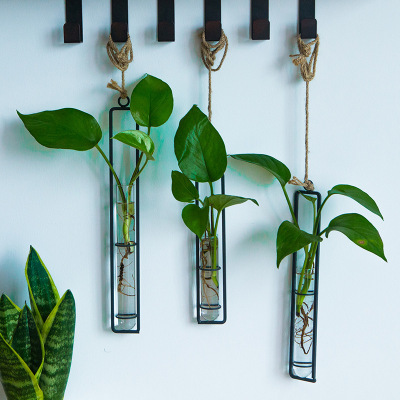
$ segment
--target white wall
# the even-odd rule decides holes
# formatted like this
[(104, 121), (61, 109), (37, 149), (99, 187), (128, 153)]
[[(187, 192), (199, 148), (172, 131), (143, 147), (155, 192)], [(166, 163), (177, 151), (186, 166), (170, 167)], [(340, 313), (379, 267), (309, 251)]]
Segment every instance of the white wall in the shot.
[[(384, 223), (348, 199), (337, 197), (328, 205), (323, 224), (342, 212), (362, 212), (377, 226), (383, 238), (389, 264), (353, 245), (341, 233), (332, 234), (321, 250), (320, 303), (317, 384), (308, 384), (292, 380), (287, 375), (290, 266), (286, 260), (278, 272), (275, 266), (275, 236), (278, 225), (289, 216), (278, 184), (260, 171), (248, 170), (245, 178), (242, 167), (231, 162), (227, 175), (227, 192), (258, 198), (261, 208), (248, 204), (228, 210), (228, 322), (223, 326), (198, 326), (191, 316), (191, 236), (180, 219), (181, 206), (170, 194), (170, 172), (177, 167), (173, 152), (173, 137), (179, 120), (195, 102), (206, 111), (207, 91), (207, 72), (200, 62), (198, 33), (203, 21), (202, 1), (176, 0), (176, 43), (166, 44), (156, 42), (156, 1), (130, 1), (130, 30), (136, 58), (126, 74), (130, 87), (147, 72), (168, 81), (175, 95), (175, 109), (169, 122), (154, 135), (157, 147), (156, 160), (143, 174), (141, 194), (142, 332), (138, 335), (114, 335), (108, 327), (107, 190), (108, 171), (98, 154), (48, 150), (37, 144), (24, 129), (14, 110), (27, 113), (73, 106), (95, 115), (107, 135), (107, 112), (118, 96), (105, 87), (110, 78), (121, 79), (107, 59), (105, 48), (110, 24), (110, 2), (84, 1), (84, 43), (75, 45), (63, 44), (64, 1), (0, 1), (1, 56), (0, 183), (1, 190), (0, 227), (0, 292), (5, 291), (21, 306), (27, 297), (24, 278), (24, 267), (30, 243), (40, 252), (61, 292), (70, 287), (77, 302), (77, 327), (73, 364), (65, 398), (74, 400), (121, 398), (181, 400), (226, 399), (397, 399), (400, 318), (398, 237), (400, 88), (399, 53), (397, 49), (399, 4), (397, 0), (318, 1), (317, 12), (321, 44), (317, 77), (311, 85), (311, 178), (323, 194), (337, 183), (355, 184), (374, 196), (385, 218)], [(298, 0), (271, 1), (271, 41), (253, 42), (249, 40), (250, 1), (226, 0), (223, 5), (223, 25), (230, 42), (229, 54), (221, 71), (214, 75), (214, 123), (224, 139), (229, 152), (265, 152), (285, 162), (297, 176), (303, 176), (304, 86), (288, 56), (294, 51)]]

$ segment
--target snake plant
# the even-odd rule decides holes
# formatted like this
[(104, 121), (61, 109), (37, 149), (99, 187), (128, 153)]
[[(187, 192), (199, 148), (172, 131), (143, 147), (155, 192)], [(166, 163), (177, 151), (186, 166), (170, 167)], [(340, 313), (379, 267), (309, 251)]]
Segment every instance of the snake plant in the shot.
[(31, 308), (26, 305), (21, 309), (11, 301), (7, 295), (3, 294), (0, 299), (0, 378), (8, 400), (62, 400), (67, 384), (72, 358), (75, 327), (75, 302), (71, 291), (67, 290), (61, 298), (55, 285), (48, 271), (36, 250), (31, 246), (26, 265), (25, 273), (29, 292)]

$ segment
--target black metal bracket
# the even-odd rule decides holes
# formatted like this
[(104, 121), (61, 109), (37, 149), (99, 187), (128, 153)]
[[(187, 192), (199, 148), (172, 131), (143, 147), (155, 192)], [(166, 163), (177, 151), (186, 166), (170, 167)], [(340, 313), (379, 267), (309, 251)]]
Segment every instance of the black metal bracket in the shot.
[[(201, 305), (201, 296), (199, 272), (203, 269), (200, 266), (200, 240), (196, 235), (196, 312), (196, 316), (198, 324), (213, 324), (218, 325), (225, 324), (227, 320), (227, 305), (226, 274), (226, 229), (225, 208), (222, 212), (222, 278), (223, 287), (222, 298), (222, 305), (210, 306), (209, 310), (214, 309), (222, 309), (223, 315), (222, 320), (218, 320), (210, 321), (201, 320), (201, 308), (205, 309)], [(225, 176), (222, 176), (221, 181), (221, 194), (225, 194)], [(197, 190), (199, 189), (199, 185), (196, 181), (195, 185)], [(221, 268), (217, 268), (219, 271)], [(207, 269), (208, 271), (211, 269)]]
[(315, 39), (317, 36), (317, 21), (315, 18), (315, 0), (300, 0), (299, 5), (299, 33), (302, 39)]
[[(136, 289), (136, 314), (127, 316), (126, 319), (136, 318), (136, 325), (135, 329), (129, 330), (117, 330), (115, 324), (115, 291), (114, 270), (115, 266), (114, 239), (114, 206), (113, 208), (114, 198), (113, 190), (114, 184), (114, 178), (110, 169), (109, 182), (110, 200), (110, 273), (111, 295), (111, 328), (114, 333), (134, 333), (138, 334), (140, 331), (140, 206), (139, 183), (139, 178), (136, 179), (135, 184), (136, 189), (135, 230), (136, 273), (135, 285)], [(130, 112), (129, 102), (130, 103), (129, 97), (124, 105), (121, 102), (121, 97), (118, 100), (119, 107), (114, 107), (109, 110), (109, 160), (111, 165), (113, 165), (113, 125), (113, 113), (116, 111), (126, 111)], [(139, 150), (136, 150), (136, 163), (139, 158)], [(139, 130), (138, 124), (136, 124), (136, 129)]]
[[(318, 307), (319, 268), (320, 245), (318, 244), (315, 261), (314, 290), (307, 293), (307, 296), (313, 296), (314, 304), (314, 309), (312, 333), (312, 359), (311, 363), (299, 361), (294, 359), (295, 331), (296, 307), (296, 290), (297, 252), (293, 254), (292, 269), (291, 309), (290, 336), (289, 370), (289, 374), (291, 378), (314, 383), (316, 382), (316, 361), (317, 339)], [(295, 219), (298, 221), (299, 207), (299, 198), (301, 194), (311, 195), (317, 197), (317, 210), (319, 210), (321, 206), (321, 195), (318, 191), (295, 191), (294, 208)], [(311, 378), (307, 377), (301, 377), (296, 374), (294, 370), (295, 367), (300, 368), (307, 368), (311, 369)], [(320, 231), (320, 222), (319, 220), (318, 229), (318, 234)]]
[(111, 35), (113, 42), (126, 42), (128, 35), (128, 0), (112, 0), (112, 14)]
[(175, 42), (175, 4), (174, 0), (158, 0), (158, 42)]
[(82, 5), (82, 0), (65, 0), (66, 22), (63, 27), (64, 37), (64, 43), (79, 43), (83, 42), (83, 38)]
[(252, 0), (251, 5), (251, 18), (252, 22), (251, 29), (251, 36), (252, 40), (270, 40), (270, 32), (269, 9), (269, 0)]
[(205, 37), (206, 41), (219, 41), (221, 37), (222, 28), (221, 21), (221, 0), (205, 0)]

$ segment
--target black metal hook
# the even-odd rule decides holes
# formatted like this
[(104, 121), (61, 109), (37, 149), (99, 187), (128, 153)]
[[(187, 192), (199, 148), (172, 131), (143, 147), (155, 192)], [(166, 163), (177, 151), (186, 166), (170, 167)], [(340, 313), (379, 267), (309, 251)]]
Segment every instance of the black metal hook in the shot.
[(66, 22), (63, 27), (64, 37), (64, 43), (79, 43), (83, 42), (83, 33), (82, 24), (83, 26), (82, 17), (82, 0), (65, 0)]
[(175, 42), (175, 19), (174, 0), (158, 0), (158, 42)]
[(251, 34), (252, 40), (270, 40), (270, 32), (269, 9), (269, 0), (252, 0), (251, 5), (251, 15), (252, 23)]
[(221, 0), (205, 0), (205, 37), (206, 41), (219, 41), (221, 37), (222, 30), (221, 21)]
[(299, 33), (302, 39), (315, 39), (317, 36), (317, 21), (315, 18), (315, 0), (300, 0), (299, 5)]
[(126, 42), (128, 37), (128, 0), (112, 0), (112, 14), (111, 35), (113, 42)]

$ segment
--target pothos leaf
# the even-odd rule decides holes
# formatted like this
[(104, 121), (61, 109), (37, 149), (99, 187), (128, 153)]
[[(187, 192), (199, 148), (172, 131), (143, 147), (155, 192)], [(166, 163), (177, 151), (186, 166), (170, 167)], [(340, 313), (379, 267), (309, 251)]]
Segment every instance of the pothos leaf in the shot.
[(367, 209), (377, 215), (383, 219), (383, 217), (375, 201), (365, 192), (358, 188), (354, 186), (349, 185), (345, 185), (337, 185), (332, 188), (328, 193), (328, 195), (332, 195), (337, 194), (341, 195), (346, 196), (354, 200)]
[(209, 197), (209, 204), (219, 212), (220, 212), (224, 209), (231, 206), (241, 204), (245, 202), (250, 201), (257, 205), (258, 207), (258, 203), (255, 199), (229, 195), (213, 195)]
[(139, 130), (129, 130), (118, 133), (112, 139), (117, 140), (144, 153), (149, 160), (154, 160), (153, 155), (155, 148), (154, 142), (149, 135)]
[(280, 184), (283, 186), (291, 179), (291, 175), (290, 171), (285, 164), (274, 158), (270, 156), (262, 154), (237, 154), (229, 156), (238, 160), (253, 164), (265, 169), (266, 170), (276, 177)]
[(49, 148), (66, 149), (70, 149), (80, 151), (85, 151), (93, 148), (99, 142), (102, 137), (101, 128), (93, 116), (77, 109), (70, 108), (58, 109), (60, 110), (47, 111), (26, 115), (21, 114), (17, 111), (18, 115), (31, 135), (42, 145)]
[(280, 226), (278, 230), (277, 239), (277, 265), (278, 269), (282, 260), (287, 256), (298, 251), (311, 243), (320, 242), (323, 240), (318, 236), (313, 235), (301, 230), (292, 223), (288, 221), (284, 221)]
[(344, 214), (337, 217), (332, 220), (326, 230), (326, 238), (332, 230), (339, 231), (345, 235), (354, 243), (360, 247), (380, 257), (385, 261), (387, 260), (384, 254), (383, 243), (378, 231), (364, 216), (354, 213), (349, 214)]
[(198, 191), (195, 186), (185, 175), (178, 171), (172, 171), (171, 175), (172, 181), (172, 193), (175, 199), (182, 202), (188, 202), (186, 203), (192, 202), (199, 199), (199, 195)]
[(209, 208), (207, 204), (202, 208), (195, 204), (186, 205), (182, 211), (182, 218), (186, 226), (201, 239), (205, 232), (207, 228), (209, 221)]

